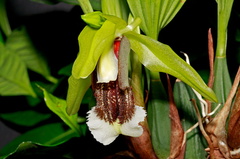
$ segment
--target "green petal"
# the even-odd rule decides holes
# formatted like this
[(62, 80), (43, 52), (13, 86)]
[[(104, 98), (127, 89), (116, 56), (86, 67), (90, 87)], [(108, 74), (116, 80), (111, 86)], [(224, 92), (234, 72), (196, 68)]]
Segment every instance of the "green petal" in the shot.
[(204, 97), (209, 100), (216, 102), (217, 100), (216, 96), (212, 90), (208, 87), (207, 86), (197, 72), (188, 64), (183, 60), (176, 54), (174, 52), (169, 46), (161, 43), (149, 37), (138, 34), (134, 32), (128, 32), (124, 34), (129, 40), (131, 45), (131, 49), (136, 53), (138, 54), (140, 62), (151, 71), (162, 72), (168, 73), (169, 74), (181, 80), (193, 88), (197, 91)]
[(73, 65), (72, 73), (73, 77), (77, 79), (82, 78), (87, 78), (92, 72), (94, 70), (101, 55), (106, 49), (108, 50), (112, 47), (115, 37), (115, 24), (107, 20), (105, 22), (99, 30), (95, 30), (91, 28), (87, 25), (80, 34), (79, 38), (80, 51), (78, 56)]
[(69, 115), (73, 115), (77, 113), (80, 107), (80, 105), (84, 96), (86, 92), (90, 86), (91, 84), (91, 80), (90, 76), (86, 79), (76, 79), (72, 76), (70, 76), (68, 80), (69, 86), (67, 96), (67, 112)]

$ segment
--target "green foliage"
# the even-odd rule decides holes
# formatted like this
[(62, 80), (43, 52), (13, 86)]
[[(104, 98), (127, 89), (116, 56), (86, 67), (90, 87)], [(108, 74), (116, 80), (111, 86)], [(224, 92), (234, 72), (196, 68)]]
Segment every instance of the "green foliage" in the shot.
[[(192, 88), (187, 85), (181, 81), (177, 81), (174, 86), (174, 99), (181, 117), (181, 122), (184, 129), (184, 131), (186, 131), (198, 122), (195, 110), (190, 99), (195, 99), (198, 103), (199, 106), (199, 101), (193, 91)], [(201, 135), (201, 133), (198, 127), (197, 127), (187, 134), (186, 139), (186, 148), (185, 157), (186, 159), (191, 158), (196, 158), (196, 155), (199, 159), (202, 158), (206, 158), (206, 156), (205, 147), (206, 147), (204, 138)]]
[[(25, 126), (31, 126), (35, 125), (40, 122), (47, 119), (51, 116), (50, 114), (46, 114), (40, 113), (36, 111), (31, 110), (28, 110), (24, 111), (20, 111), (9, 113), (0, 114), (0, 117), (4, 119), (5, 120), (7, 120), (18, 125)], [(24, 119), (23, 117), (24, 115)]]
[(149, 69), (149, 70), (157, 72), (164, 72), (174, 76), (180, 79), (192, 87), (196, 90), (207, 99), (211, 100), (212, 101), (217, 101), (216, 97), (213, 91), (208, 87), (206, 85), (202, 79), (195, 70), (178, 56), (177, 56), (169, 46), (161, 43), (149, 37), (134, 33), (135, 32), (130, 32), (123, 34), (128, 37), (131, 44), (131, 49), (137, 54), (138, 54), (139, 59), (143, 65)]
[(3, 44), (0, 44), (0, 70), (1, 68), (0, 77), (0, 95), (8, 96), (21, 95), (27, 95), (36, 96), (30, 84), (29, 77), (28, 79), (27, 69), (25, 64), (22, 60), (15, 52), (11, 50), (6, 48)]
[(151, 132), (152, 143), (157, 156), (160, 158), (166, 158), (169, 156), (170, 148), (170, 124), (171, 126), (169, 115), (169, 105), (167, 96), (164, 88), (161, 82), (160, 81), (152, 80), (149, 85), (150, 89), (148, 90), (151, 90), (149, 95), (148, 110), (148, 118), (149, 128)]
[(61, 123), (51, 123), (31, 130), (23, 134), (15, 139), (10, 143), (5, 146), (0, 152), (0, 156), (4, 156), (11, 153), (12, 152), (18, 147), (18, 145), (24, 142), (29, 141), (47, 146), (51, 146), (58, 145), (71, 138), (72, 137), (77, 136), (75, 135), (77, 134), (72, 131), (66, 133), (66, 131), (63, 127), (63, 124)]
[(5, 47), (10, 50), (14, 52), (15, 52), (15, 54), (19, 56), (19, 57), (25, 64), (27, 68), (35, 72), (40, 74), (50, 81), (50, 82), (57, 83), (57, 79), (51, 76), (49, 69), (46, 62), (43, 58), (35, 48), (24, 27), (21, 27), (21, 28), (14, 30), (8, 37), (6, 41)]
[(78, 124), (77, 120), (78, 116), (77, 114), (70, 116), (67, 114), (66, 110), (67, 104), (66, 106), (66, 101), (62, 99), (60, 99), (47, 92), (44, 88), (43, 91), (44, 95), (44, 99), (46, 103), (46, 104), (50, 110), (60, 117), (71, 129), (75, 131), (76, 134), (81, 135), (82, 133), (79, 125)]
[(159, 1), (153, 0), (127, 0), (128, 3), (132, 13), (135, 17), (139, 17), (143, 20), (140, 26), (143, 32), (147, 35), (155, 39), (157, 39), (159, 33), (161, 29), (165, 27), (175, 16), (181, 8), (185, 2), (185, 0), (157, 0)]

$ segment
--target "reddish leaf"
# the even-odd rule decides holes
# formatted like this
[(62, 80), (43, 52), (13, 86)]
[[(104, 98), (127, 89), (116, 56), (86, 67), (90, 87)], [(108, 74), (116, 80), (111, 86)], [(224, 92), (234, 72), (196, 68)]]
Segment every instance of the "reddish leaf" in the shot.
[(240, 90), (238, 87), (238, 92), (237, 92), (234, 104), (232, 110), (229, 122), (228, 129), (228, 136), (227, 141), (229, 146), (234, 149), (238, 149), (240, 146), (240, 115)]
[(185, 145), (183, 149), (182, 144), (184, 136), (184, 131), (182, 127), (180, 119), (176, 105), (174, 101), (172, 89), (169, 77), (167, 74), (168, 87), (169, 99), (169, 103), (170, 109), (169, 116), (171, 120), (171, 137), (170, 150), (170, 154), (169, 159), (173, 159), (177, 158), (178, 159), (183, 159), (184, 157), (184, 155)]

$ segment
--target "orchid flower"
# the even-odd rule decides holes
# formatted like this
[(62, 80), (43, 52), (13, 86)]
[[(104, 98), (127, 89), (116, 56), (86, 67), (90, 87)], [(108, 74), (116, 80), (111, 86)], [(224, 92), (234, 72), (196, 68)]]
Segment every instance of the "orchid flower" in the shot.
[[(111, 143), (121, 134), (128, 136), (137, 137), (141, 136), (143, 132), (143, 128), (138, 124), (144, 120), (146, 113), (143, 107), (134, 105), (134, 99), (131, 87), (129, 85), (125, 86), (125, 83), (128, 83), (128, 76), (124, 73), (118, 73), (121, 72), (128, 72), (127, 67), (122, 67), (122, 65), (126, 65), (128, 61), (124, 59), (128, 53), (120, 50), (127, 51), (122, 46), (119, 51), (119, 42), (120, 41), (116, 40), (112, 48), (106, 53), (102, 54), (97, 65), (97, 79), (93, 77), (93, 82), (92, 84), (97, 105), (91, 109), (88, 113), (88, 119), (87, 124), (91, 132), (96, 140), (105, 145), (107, 145)], [(124, 37), (123, 41), (127, 39)], [(127, 80), (127, 81), (121, 82), (123, 80)], [(121, 45), (125, 44), (124, 41)], [(128, 51), (130, 53), (130, 47)]]

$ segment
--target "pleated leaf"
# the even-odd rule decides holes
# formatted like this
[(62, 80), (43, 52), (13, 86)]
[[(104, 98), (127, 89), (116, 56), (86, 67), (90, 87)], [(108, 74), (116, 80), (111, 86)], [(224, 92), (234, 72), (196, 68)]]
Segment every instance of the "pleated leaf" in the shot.
[(29, 77), (28, 79), (27, 69), (24, 63), (15, 52), (11, 52), (11, 51), (6, 49), (2, 43), (0, 43), (0, 91), (0, 95), (5, 96), (25, 95), (30, 95), (35, 97), (36, 96), (30, 84)]
[(161, 43), (149, 37), (135, 33), (130, 31), (124, 34), (129, 40), (131, 45), (131, 49), (137, 54), (141, 63), (150, 70), (153, 71), (160, 72), (164, 72), (178, 78), (193, 88), (197, 91), (204, 97), (209, 100), (214, 101), (216, 102), (217, 100), (216, 96), (212, 90), (206, 85), (198, 73), (188, 64), (183, 60), (167, 45)]
[(171, 125), (169, 115), (169, 105), (167, 96), (162, 84), (160, 81), (151, 81), (150, 84), (150, 91), (148, 103), (148, 108), (147, 113), (148, 111), (148, 121), (149, 127), (151, 134), (151, 138), (153, 147), (156, 154), (159, 158), (166, 158), (169, 156), (170, 150), (170, 139), (171, 131), (170, 129)]
[(155, 39), (157, 39), (160, 30), (163, 28), (171, 21), (181, 8), (185, 2), (185, 0), (127, 0), (128, 3), (131, 11), (133, 13), (134, 17), (139, 17), (142, 21), (141, 25), (140, 23), (140, 28), (142, 29), (145, 34)]
[[(215, 75), (213, 89), (216, 94), (219, 103), (225, 103), (226, 100), (228, 96), (232, 86), (232, 82), (230, 77), (228, 69), (227, 62), (226, 58), (215, 58), (215, 62), (214, 66), (215, 70)], [(218, 105), (213, 103), (213, 108), (211, 109), (213, 109)]]
[[(182, 125), (184, 129), (184, 131), (188, 130), (188, 129), (198, 122), (195, 109), (194, 108), (190, 99), (194, 99), (198, 101), (196, 96), (193, 91), (191, 87), (180, 81), (177, 81), (174, 86), (174, 99), (178, 109), (180, 116)], [(203, 138), (201, 133), (198, 127), (194, 129), (189, 133), (187, 135), (185, 158), (188, 159), (193, 159), (191, 158), (197, 159), (201, 159), (206, 158), (207, 152), (206, 154), (205, 147), (206, 147), (204, 138)]]
[[(227, 28), (232, 8), (233, 0), (216, 0), (218, 4), (218, 20), (217, 45), (215, 61), (214, 68), (214, 84), (213, 89), (216, 93), (218, 99), (220, 103), (225, 103), (226, 100), (229, 92), (232, 86), (230, 85), (232, 85), (231, 81), (227, 64), (226, 56), (227, 40)], [(216, 108), (216, 104), (213, 104), (213, 110), (215, 106)]]
[(26, 65), (28, 69), (40, 74), (46, 78), (48, 80), (54, 83), (58, 82), (56, 81), (58, 80), (51, 76), (49, 69), (45, 60), (39, 53), (34, 46), (24, 27), (19, 28), (21, 29), (17, 29), (13, 31), (11, 35), (7, 38), (6, 43), (6, 48), (10, 50), (13, 50)]
[(103, 0), (101, 1), (102, 7), (102, 12), (105, 14), (113, 15), (123, 19), (126, 21), (128, 20), (129, 12), (129, 8), (127, 3), (126, 0)]

